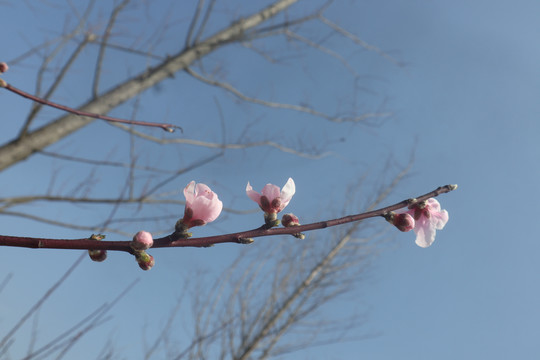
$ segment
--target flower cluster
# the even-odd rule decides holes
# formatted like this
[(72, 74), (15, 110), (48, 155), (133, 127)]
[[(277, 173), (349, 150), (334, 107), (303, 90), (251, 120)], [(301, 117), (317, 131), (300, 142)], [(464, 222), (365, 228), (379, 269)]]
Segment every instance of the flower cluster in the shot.
[(400, 230), (406, 232), (412, 230), (416, 233), (416, 244), (421, 247), (425, 248), (430, 246), (434, 242), (436, 234), (436, 230), (440, 230), (444, 228), (449, 218), (447, 210), (441, 210), (440, 204), (436, 199), (430, 198), (430, 199), (411, 205), (407, 211), (398, 214), (390, 213), (386, 215), (386, 219)]
[[(223, 203), (219, 200), (218, 195), (214, 192), (206, 185), (192, 181), (184, 188), (184, 195), (186, 199), (186, 204), (183, 218), (179, 220), (176, 226), (176, 233), (188, 238), (191, 233), (187, 233), (187, 229), (197, 226), (202, 226), (215, 220), (220, 214), (223, 208)], [(282, 189), (275, 185), (271, 184), (265, 185), (260, 194), (254, 190), (248, 181), (246, 188), (246, 195), (258, 204), (265, 214), (265, 223), (270, 227), (278, 225), (277, 214), (285, 208), (291, 200), (295, 192), (295, 183), (290, 177)]]

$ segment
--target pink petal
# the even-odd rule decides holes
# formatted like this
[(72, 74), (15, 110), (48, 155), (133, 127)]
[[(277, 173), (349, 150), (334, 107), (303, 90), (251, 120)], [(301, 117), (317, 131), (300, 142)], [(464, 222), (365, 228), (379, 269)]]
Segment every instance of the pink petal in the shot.
[(206, 197), (201, 196), (197, 197), (192, 206), (193, 214), (194, 212), (193, 219), (199, 219), (205, 221), (206, 223), (214, 221), (219, 215), (222, 210), (222, 202), (217, 199), (218, 198), (210, 199)]
[(417, 236), (415, 241), (418, 246), (425, 248), (430, 246), (434, 241), (436, 232), (435, 228), (428, 219), (423, 216), (418, 220), (416, 221), (414, 230)]
[(191, 209), (192, 215), (188, 220), (192, 223), (197, 220), (201, 220), (207, 223), (213, 221), (218, 217), (222, 210), (223, 204), (219, 199), (216, 193), (215, 193), (205, 184), (195, 184), (194, 180), (188, 184), (184, 190), (184, 194), (186, 198), (186, 208)]
[(290, 177), (284, 186), (281, 191), (281, 195), (280, 195), (282, 203), (283, 208), (287, 206), (290, 201), (295, 193), (295, 184), (292, 178), (291, 179)]
[(275, 199), (279, 197), (280, 197), (280, 190), (278, 186), (271, 184), (266, 184), (263, 188), (261, 192), (261, 195), (263, 195), (267, 197), (270, 203)]
[(213, 193), (210, 188), (207, 185), (200, 183), (196, 185), (195, 192), (195, 196), (200, 196), (211, 197)]
[(257, 192), (252, 189), (252, 187), (248, 181), (248, 183), (246, 187), (246, 193), (250, 199), (251, 199), (260, 205), (260, 201), (261, 195)]
[(195, 197), (194, 190), (195, 192), (195, 181), (191, 181), (184, 189), (184, 195), (186, 199), (186, 203), (189, 204), (190, 204), (194, 201), (193, 200)]
[(425, 227), (427, 228), (422, 228), (418, 230), (416, 240), (416, 244), (421, 247), (424, 248), (431, 246), (435, 239), (436, 232), (434, 228), (432, 227)]
[(426, 203), (429, 207), (431, 212), (440, 212), (441, 210), (440, 204), (437, 200), (433, 198), (428, 198), (430, 199), (426, 200)]
[(442, 210), (441, 212), (436, 213), (432, 213), (431, 221), (434, 227), (438, 230), (439, 230), (443, 229), (447, 222), (448, 222), (449, 218), (448, 212), (446, 210)]

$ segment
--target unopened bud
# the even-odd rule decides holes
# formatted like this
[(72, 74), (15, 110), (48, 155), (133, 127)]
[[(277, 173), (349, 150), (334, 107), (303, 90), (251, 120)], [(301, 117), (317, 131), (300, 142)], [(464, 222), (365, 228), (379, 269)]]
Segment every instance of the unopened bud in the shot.
[(130, 247), (135, 250), (144, 250), (148, 249), (153, 246), (153, 240), (152, 236), (149, 232), (145, 231), (140, 231), (135, 234), (130, 244)]
[[(92, 261), (100, 262), (104, 261), (107, 257), (107, 252), (106, 250), (98, 249), (94, 249), (92, 250), (88, 250), (89, 255)], [(98, 234), (93, 234), (88, 238), (91, 240), (100, 241), (104, 239), (106, 235)]]
[(393, 217), (392, 224), (397, 227), (400, 231), (405, 232), (407, 232), (414, 229), (415, 225), (415, 221), (414, 219), (410, 214), (406, 213), (403, 213), (399, 214), (395, 214)]
[(283, 226), (285, 227), (298, 226), (300, 225), (298, 217), (291, 213), (287, 213), (289, 214), (284, 214), (281, 221)]
[(105, 250), (88, 250), (89, 255), (92, 261), (99, 262), (100, 262), (104, 261), (107, 257), (107, 251)]
[[(299, 220), (298, 217), (291, 213), (287, 213), (289, 214), (284, 214), (281, 221), (284, 227), (291, 227), (300, 226)], [(305, 239), (305, 235), (302, 233), (294, 233), (293, 236), (299, 239)]]
[(8, 71), (9, 67), (6, 62), (0, 62), (0, 73), (3, 73)]
[(153, 256), (148, 254), (144, 251), (141, 251), (134, 254), (137, 262), (139, 266), (142, 270), (149, 270), (154, 266), (155, 262)]

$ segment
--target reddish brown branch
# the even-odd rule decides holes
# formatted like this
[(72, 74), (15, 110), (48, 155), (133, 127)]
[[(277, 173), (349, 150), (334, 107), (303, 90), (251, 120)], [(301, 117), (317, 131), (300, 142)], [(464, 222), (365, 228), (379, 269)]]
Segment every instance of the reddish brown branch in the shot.
[[(457, 185), (445, 185), (414, 199), (410, 199), (379, 209), (359, 214), (346, 216), (341, 218), (292, 227), (273, 228), (269, 229), (263, 226), (259, 228), (242, 232), (214, 236), (195, 238), (182, 238), (174, 233), (170, 235), (154, 240), (153, 248), (188, 247), (207, 247), (221, 243), (238, 243), (242, 244), (249, 243), (249, 239), (266, 236), (283, 235), (293, 235), (302, 232), (325, 228), (385, 215), (389, 212), (404, 208), (416, 201), (423, 201), (451, 191), (456, 189)], [(7, 236), (0, 236), (0, 246), (58, 249), (82, 249), (86, 250), (93, 249), (133, 252), (130, 246), (130, 241), (99, 241), (87, 239), (53, 239)]]
[(182, 132), (182, 128), (178, 126), (170, 124), (156, 123), (141, 121), (127, 120), (83, 111), (75, 109), (59, 104), (46, 100), (25, 92), (9, 84), (5, 83), (2, 87), (18, 95), (39, 103), (81, 116), (84, 116), (99, 119), (107, 121), (127, 124), (161, 128), (162, 129), (168, 132), (174, 132), (175, 129), (180, 129)]

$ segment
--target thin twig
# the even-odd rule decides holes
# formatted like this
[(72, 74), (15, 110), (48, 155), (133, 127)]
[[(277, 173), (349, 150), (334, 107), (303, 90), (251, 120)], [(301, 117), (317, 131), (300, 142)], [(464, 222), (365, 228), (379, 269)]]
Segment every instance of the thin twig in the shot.
[(216, 0), (211, 0), (205, 12), (205, 14), (202, 21), (200, 25), (194, 40), (193, 41), (194, 44), (197, 44), (202, 36), (214, 7)]
[[(85, 36), (84, 40), (81, 42), (79, 44), (70, 57), (66, 63), (62, 68), (56, 77), (53, 83), (43, 97), (44, 100), (48, 100), (53, 94), (73, 64), (89, 41), (89, 36)], [(39, 103), (38, 105), (34, 103), (25, 123), (19, 133), (19, 138), (24, 137), (27, 133), (28, 129), (38, 113), (40, 111), (43, 104)]]
[(160, 144), (182, 144), (219, 149), (246, 149), (254, 147), (261, 147), (266, 146), (275, 148), (283, 152), (310, 159), (319, 159), (327, 156), (331, 154), (330, 152), (310, 154), (312, 153), (299, 151), (294, 149), (269, 140), (243, 143), (228, 143), (228, 144), (203, 141), (191, 139), (178, 138), (172, 139), (162, 139), (135, 130), (122, 124), (112, 123), (111, 125), (118, 127), (126, 132), (131, 133), (141, 138)]
[(125, 0), (114, 8), (110, 17), (102, 39), (96, 63), (96, 68), (94, 76), (94, 81), (92, 87), (92, 94), (94, 99), (98, 97), (99, 87), (99, 83), (101, 75), (101, 71), (105, 53), (107, 43), (111, 35), (112, 29), (120, 12), (128, 4), (130, 0)]
[(244, 101), (273, 108), (278, 108), (291, 110), (305, 113), (337, 123), (348, 122), (361, 122), (369, 119), (387, 117), (391, 115), (391, 113), (367, 113), (357, 116), (335, 116), (329, 115), (306, 106), (275, 102), (263, 100), (245, 95), (229, 83), (208, 78), (194, 71), (190, 68), (186, 66), (185, 70), (188, 74), (201, 81), (207, 84), (221, 88), (229, 92)]
[(201, 13), (202, 9), (204, 5), (204, 0), (198, 0), (197, 8), (189, 26), (187, 35), (185, 41), (185, 47), (187, 48), (191, 47), (192, 44), (191, 39), (193, 35), (195, 28)]
[(353, 41), (354, 43), (359, 45), (368, 50), (376, 53), (382, 57), (385, 58), (393, 63), (398, 66), (403, 66), (403, 63), (399, 61), (385, 52), (379, 48), (368, 43), (357, 36), (344, 29), (335, 23), (324, 17), (321, 13), (318, 17), (319, 20), (337, 32)]
[(79, 110), (55, 103), (30, 94), (23, 91), (9, 84), (5, 84), (4, 88), (16, 94), (29, 99), (33, 101), (77, 115), (89, 117), (103, 120), (112, 122), (144, 126), (153, 127), (157, 127), (162, 129), (168, 132), (174, 132), (175, 129), (180, 129), (182, 132), (182, 128), (178, 126), (170, 124), (154, 123), (149, 122), (139, 121), (126, 120), (108, 116)]

